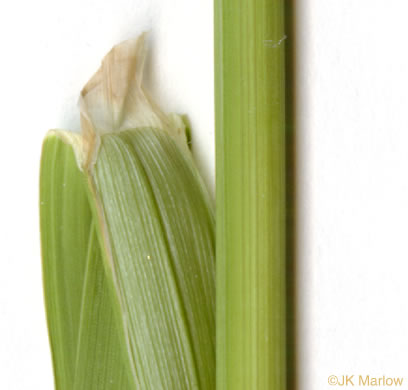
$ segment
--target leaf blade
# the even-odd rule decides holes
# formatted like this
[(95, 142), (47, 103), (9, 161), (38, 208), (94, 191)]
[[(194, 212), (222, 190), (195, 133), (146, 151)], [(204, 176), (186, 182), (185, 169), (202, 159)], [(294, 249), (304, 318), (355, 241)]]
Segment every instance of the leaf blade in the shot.
[[(176, 389), (213, 388), (210, 384), (214, 382), (215, 354), (211, 352), (214, 348), (214, 327), (210, 320), (201, 325), (195, 321), (193, 325), (187, 321), (183, 303), (184, 285), (181, 291), (178, 284), (171, 253), (158, 209), (150, 180), (140, 159), (141, 155), (135, 144), (139, 144), (136, 136), (142, 134), (144, 130), (138, 128), (131, 136), (126, 132), (103, 136), (93, 174), (94, 194), (100, 195), (100, 199), (95, 198), (95, 210), (99, 210), (99, 218), (107, 228), (105, 232), (101, 229), (100, 234), (112, 251), (111, 259), (107, 261), (113, 273), (112, 279), (122, 305), (127, 323), (131, 358), (135, 365), (135, 371), (142, 388)], [(211, 351), (207, 353), (210, 368), (203, 374), (207, 379), (200, 379), (197, 369), (194, 348), (189, 332), (199, 326), (208, 328), (208, 338), (199, 340)], [(208, 234), (205, 240), (213, 236), (213, 218), (204, 227)], [(209, 318), (214, 310), (213, 302), (208, 302), (203, 309)], [(162, 189), (168, 199), (177, 195), (166, 189)], [(174, 172), (171, 176), (167, 175), (166, 180), (172, 181), (181, 172)], [(210, 259), (206, 259), (213, 268), (214, 262), (213, 247)], [(192, 237), (190, 231), (184, 231), (185, 235)], [(157, 146), (150, 145), (149, 153)], [(176, 153), (182, 153), (180, 149), (176, 148)], [(215, 286), (211, 285), (209, 289), (213, 291)], [(190, 174), (190, 179), (198, 179)], [(181, 263), (187, 259), (180, 257)], [(163, 136), (171, 138), (162, 131)], [(201, 388), (200, 381), (205, 385)]]
[[(49, 332), (55, 375), (56, 387), (60, 389), (72, 388), (75, 368), (76, 351), (85, 267), (86, 256), (92, 218), (84, 185), (84, 180), (79, 173), (74, 154), (71, 148), (55, 135), (50, 135), (45, 139), (43, 147), (40, 176), (40, 221), (43, 265), (43, 279)], [(78, 213), (82, 215), (82, 220), (77, 218)]]
[(133, 389), (137, 388), (129, 371), (128, 358), (125, 352), (123, 331), (113, 315), (115, 304), (114, 297), (109, 290), (101, 253), (100, 243), (96, 238), (95, 225), (90, 208), (86, 178), (79, 168), (73, 147), (64, 133), (53, 133), (44, 140), (40, 178), (40, 213), (45, 300), (53, 360), (56, 389), (64, 390), (83, 390)]

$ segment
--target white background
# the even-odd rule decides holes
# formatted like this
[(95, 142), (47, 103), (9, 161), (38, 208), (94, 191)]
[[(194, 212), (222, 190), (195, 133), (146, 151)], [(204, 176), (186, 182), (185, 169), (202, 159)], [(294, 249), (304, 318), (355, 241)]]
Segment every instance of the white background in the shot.
[[(299, 390), (321, 390), (329, 388), (327, 381), (329, 375), (401, 376), (408, 387), (408, 172), (408, 57), (406, 48), (408, 4), (405, 0), (297, 0), (297, 48), (298, 258), (298, 302)], [(1, 109), (0, 178), (0, 389), (53, 389), (52, 372), (43, 305), (38, 220), (38, 173), (42, 138), (48, 128), (79, 129), (79, 121), (76, 103), (80, 89), (97, 68), (103, 55), (116, 43), (150, 29), (150, 53), (146, 83), (165, 110), (188, 114), (193, 128), (194, 153), (207, 183), (214, 193), (213, 34), (212, 1), (208, 0), (78, 0), (64, 1), (39, 0), (2, 2), (0, 6), (0, 105)]]

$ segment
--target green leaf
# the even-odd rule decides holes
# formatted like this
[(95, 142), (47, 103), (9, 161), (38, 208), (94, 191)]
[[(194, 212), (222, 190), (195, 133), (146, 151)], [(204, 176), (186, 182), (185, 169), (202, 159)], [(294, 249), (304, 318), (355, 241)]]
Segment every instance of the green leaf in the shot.
[(110, 293), (103, 266), (100, 248), (95, 229), (93, 223), (90, 237), (82, 305), (75, 370), (74, 390), (124, 389), (123, 390), (135, 388), (134, 377), (130, 374), (128, 361), (125, 348), (123, 331), (115, 321), (113, 308), (114, 298)]
[(141, 85), (145, 52), (143, 36), (135, 40), (126, 41), (113, 48), (104, 59), (101, 67), (82, 90), (80, 102), (82, 135), (61, 131), (51, 131), (44, 143), (40, 175), (41, 225), (45, 297), (56, 385), (57, 390), (151, 389), (160, 390), (213, 390), (215, 386), (215, 227), (213, 207), (190, 154), (183, 119), (176, 114), (166, 115), (154, 104)]
[(50, 135), (44, 143), (42, 155), (40, 181), (40, 214), (44, 285), (48, 324), (55, 371), (55, 380), (57, 389), (64, 389), (73, 388), (75, 370), (76, 352), (78, 341), (80, 317), (86, 264), (92, 219), (83, 178), (78, 168), (72, 148), (56, 137)]
[(128, 338), (127, 342), (134, 370), (141, 388), (168, 389), (213, 389), (215, 381), (214, 250), (214, 222), (211, 206), (191, 159), (170, 136), (162, 131), (148, 128), (103, 136), (93, 178), (96, 207), (101, 221), (100, 234), (109, 250), (107, 259), (121, 305), (121, 316)]
[(56, 388), (61, 390), (70, 389), (132, 389), (125, 368), (128, 363), (123, 352), (124, 341), (120, 342), (120, 334), (118, 326), (113, 321), (113, 300), (108, 291), (99, 244), (97, 240), (89, 203), (86, 179), (83, 173), (79, 170), (73, 148), (64, 138), (63, 133), (52, 132), (46, 139), (43, 147), (40, 182), (40, 206), (44, 288), (50, 339), (54, 366)]
[(210, 201), (189, 154), (168, 134), (160, 130), (146, 128), (103, 135), (93, 171), (83, 172), (78, 168), (74, 143), (69, 144), (71, 135), (54, 132), (45, 139), (41, 170), (41, 226), (43, 250), (45, 294), (57, 389), (134, 389), (138, 388), (171, 389), (213, 389), (215, 385), (215, 360), (214, 217)]

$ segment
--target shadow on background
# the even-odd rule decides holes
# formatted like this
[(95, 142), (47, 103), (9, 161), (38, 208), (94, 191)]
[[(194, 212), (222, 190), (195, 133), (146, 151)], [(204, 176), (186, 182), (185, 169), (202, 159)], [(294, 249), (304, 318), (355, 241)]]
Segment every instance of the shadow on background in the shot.
[(287, 37), (286, 42), (286, 152), (287, 180), (286, 188), (287, 204), (287, 223), (286, 242), (287, 264), (287, 298), (288, 296), (287, 308), (287, 390), (298, 390), (297, 355), (298, 357), (296, 316), (297, 308), (296, 270), (297, 254), (296, 246), (297, 238), (297, 230), (296, 221), (297, 210), (296, 197), (297, 193), (296, 182), (296, 131), (297, 127), (296, 118), (296, 55), (295, 51), (296, 45), (296, 11), (295, 13), (296, 0), (287, 0), (285, 12), (286, 33)]

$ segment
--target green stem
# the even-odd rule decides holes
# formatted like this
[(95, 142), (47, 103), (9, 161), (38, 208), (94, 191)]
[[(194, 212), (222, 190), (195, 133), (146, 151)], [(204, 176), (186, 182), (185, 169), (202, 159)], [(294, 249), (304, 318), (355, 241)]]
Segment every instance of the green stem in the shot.
[(217, 241), (217, 390), (282, 390), (286, 388), (286, 312), (285, 259), (285, 96), (284, 48), (286, 37), (284, 27), (284, 0), (215, 0), (215, 51), (216, 131)]

